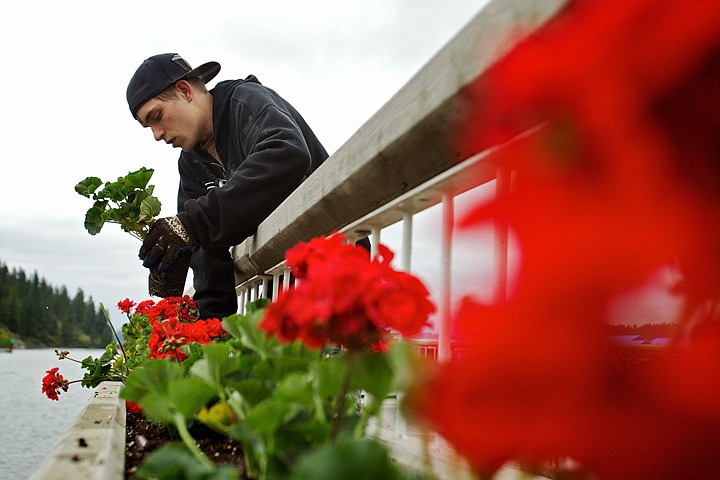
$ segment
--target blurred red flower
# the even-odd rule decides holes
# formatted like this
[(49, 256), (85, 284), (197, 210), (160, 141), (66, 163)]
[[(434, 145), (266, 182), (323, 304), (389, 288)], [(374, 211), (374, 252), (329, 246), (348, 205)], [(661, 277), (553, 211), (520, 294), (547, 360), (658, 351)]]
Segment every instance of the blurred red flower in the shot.
[[(629, 0), (621, 2), (578, 0), (512, 51), (466, 92), (477, 105), (458, 131), (460, 147), (470, 154), (498, 145), (495, 162), (514, 173), (511, 192), (476, 207), (462, 223), (467, 226), (494, 221), (506, 222), (518, 240), (521, 263), (511, 299), (501, 304), (466, 303), (457, 314), (458, 332), (472, 346), (466, 356), (441, 365), (409, 398), (419, 416), (452, 443), (480, 471), (491, 472), (511, 458), (539, 469), (549, 459), (571, 457), (601, 479), (632, 479), (719, 478), (720, 392), (720, 338), (717, 304), (720, 287), (720, 81), (720, 1), (700, 0), (689, 4), (675, 0)], [(633, 370), (617, 362), (617, 349), (605, 339), (603, 327), (610, 302), (664, 265), (679, 265), (684, 275), (682, 290), (686, 303), (680, 337), (644, 370)]]

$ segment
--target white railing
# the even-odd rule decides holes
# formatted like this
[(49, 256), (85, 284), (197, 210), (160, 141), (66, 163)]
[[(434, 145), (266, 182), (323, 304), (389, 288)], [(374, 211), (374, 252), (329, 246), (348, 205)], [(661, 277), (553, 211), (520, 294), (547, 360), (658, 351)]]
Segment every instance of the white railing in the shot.
[[(461, 158), (453, 151), (450, 139), (463, 115), (472, 107), (467, 87), (482, 75), (493, 63), (522, 39), (520, 33), (529, 34), (554, 15), (565, 4), (565, 0), (492, 0), (431, 60), (334, 154), (261, 224), (255, 235), (233, 249), (236, 269), (237, 290), (242, 311), (246, 302), (266, 295), (270, 278), (275, 291), (281, 281), (287, 284), (289, 277), (282, 264), (285, 251), (296, 243), (341, 230), (353, 241), (370, 234), (372, 245), (379, 243), (384, 228), (402, 221), (402, 247), (398, 255), (403, 269), (411, 271), (413, 217), (431, 206), (442, 205), (441, 229), (440, 278), (438, 291), (433, 292), (439, 306), (438, 333), (438, 357), (441, 361), (451, 357), (450, 321), (452, 296), (452, 259), (454, 198), (465, 191), (493, 181), (498, 195), (509, 187), (511, 173), (497, 170), (489, 161), (495, 151), (492, 147), (469, 158)], [(508, 253), (508, 228), (495, 225), (494, 295), (502, 298), (507, 288)]]

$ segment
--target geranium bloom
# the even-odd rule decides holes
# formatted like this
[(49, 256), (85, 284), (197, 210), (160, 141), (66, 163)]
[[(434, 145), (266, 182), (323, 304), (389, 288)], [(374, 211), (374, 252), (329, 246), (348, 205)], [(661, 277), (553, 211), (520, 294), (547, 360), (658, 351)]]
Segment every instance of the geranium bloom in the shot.
[(150, 348), (150, 353), (149, 358), (154, 358), (161, 359), (169, 356), (173, 359), (181, 362), (188, 356), (178, 348), (188, 343), (188, 339), (184, 336), (182, 323), (173, 317), (167, 320), (157, 321), (153, 323), (151, 335), (148, 341), (148, 345)]
[[(456, 318), (460, 334), (472, 347), (468, 356), (439, 366), (426, 385), (411, 397), (420, 416), (454, 445), (478, 470), (490, 472), (511, 458), (538, 467), (547, 459), (569, 455), (600, 479), (632, 479), (719, 478), (720, 390), (712, 379), (720, 376), (720, 333), (715, 322), (720, 281), (720, 167), (720, 2), (699, 0), (691, 5), (675, 0), (629, 0), (621, 2), (573, 1), (567, 10), (507, 55), (467, 92), (477, 105), (458, 135), (468, 154), (515, 139), (497, 151), (496, 161), (514, 174), (511, 193), (476, 207), (464, 226), (497, 220), (508, 224), (519, 242), (521, 265), (511, 298), (505, 304), (466, 304)], [(684, 350), (666, 350), (644, 371), (631, 371), (618, 365), (615, 348), (606, 341), (602, 328), (610, 303), (661, 267), (680, 263), (684, 273), (685, 310), (698, 326), (685, 325)], [(712, 298), (712, 307), (698, 311), (695, 306)]]
[(153, 324), (150, 338), (148, 344), (150, 351), (150, 358), (162, 358), (169, 357), (180, 362), (186, 359), (187, 355), (179, 348), (192, 342), (203, 344), (211, 342), (213, 338), (217, 338), (225, 333), (222, 327), (221, 321), (217, 319), (201, 320), (185, 323), (174, 317), (164, 320), (156, 320)]
[(435, 310), (435, 306), (428, 300), (429, 292), (423, 283), (416, 277), (405, 272), (393, 270), (389, 264), (392, 258), (392, 253), (385, 247), (381, 245), (382, 260), (376, 260), (382, 274), (374, 279), (373, 288), (368, 289), (364, 294), (362, 301), (365, 307), (365, 312), (374, 324), (380, 327), (390, 328), (401, 332), (405, 335), (411, 336), (417, 334), (427, 323), (427, 319)]
[(330, 342), (355, 350), (370, 348), (381, 350), (386, 347), (391, 329), (407, 335), (416, 334), (426, 325), (434, 307), (428, 298), (429, 293), (418, 279), (406, 273), (396, 271), (389, 266), (393, 254), (381, 244), (378, 258), (371, 260), (364, 248), (344, 243), (345, 237), (337, 233), (327, 237), (320, 237), (292, 248), (286, 254), (287, 262), (296, 276), (302, 279), (298, 287), (284, 293), (269, 306), (259, 327), (286, 343), (298, 339), (313, 349)]
[(301, 242), (291, 249), (286, 252), (286, 263), (291, 269), (296, 278), (301, 279), (307, 278), (308, 270), (313, 269), (313, 265), (322, 264), (328, 260), (333, 258), (337, 255), (341, 255), (345, 258), (351, 257), (355, 257), (363, 261), (367, 255), (366, 251), (354, 249), (348, 249), (346, 244), (344, 235), (336, 233), (325, 237), (319, 237), (312, 239), (308, 243)]
[(120, 310), (124, 313), (128, 314), (129, 313), (131, 308), (136, 305), (135, 302), (132, 301), (127, 298), (124, 300), (120, 301), (117, 305)]
[(47, 375), (42, 380), (42, 391), (49, 399), (57, 401), (61, 390), (67, 392), (69, 383), (62, 375), (58, 373), (59, 369), (57, 366), (51, 369), (46, 371)]
[(142, 410), (141, 406), (135, 403), (128, 401), (126, 401), (126, 412), (129, 414), (136, 414), (141, 413), (141, 409)]
[[(166, 319), (172, 317), (176, 317), (183, 321), (194, 320), (198, 318), (198, 311), (196, 305), (190, 296), (186, 295), (180, 297), (169, 297), (161, 299), (157, 303), (152, 300), (146, 300), (138, 304), (135, 309), (134, 315), (147, 315), (149, 324), (153, 324), (158, 319)], [(128, 300), (119, 303), (118, 306), (122, 311), (121, 303), (125, 306), (127, 302), (133, 303)]]

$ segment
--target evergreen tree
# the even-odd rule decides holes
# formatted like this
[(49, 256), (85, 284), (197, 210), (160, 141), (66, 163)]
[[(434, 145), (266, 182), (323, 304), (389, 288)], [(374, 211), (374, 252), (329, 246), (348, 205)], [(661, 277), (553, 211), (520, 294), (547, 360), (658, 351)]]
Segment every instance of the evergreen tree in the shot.
[[(32, 345), (41, 345), (67, 347), (103, 347), (112, 340), (112, 333), (99, 307), (95, 305), (92, 297), (86, 298), (85, 294), (80, 288), (72, 299), (64, 285), (56, 289), (50, 285), (35, 271), (30, 277), (21, 269), (14, 268), (10, 270), (5, 264), (0, 262), (0, 330), (8, 332), (13, 338), (22, 339)], [(8, 340), (0, 337), (0, 342)]]

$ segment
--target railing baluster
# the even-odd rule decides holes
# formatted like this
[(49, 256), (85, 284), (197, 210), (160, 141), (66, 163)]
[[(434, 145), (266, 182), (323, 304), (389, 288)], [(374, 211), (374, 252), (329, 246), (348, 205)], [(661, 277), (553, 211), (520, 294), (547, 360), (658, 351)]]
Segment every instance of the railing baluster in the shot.
[(378, 246), (381, 242), (381, 226), (373, 226), (371, 229), (371, 257), (373, 258), (377, 256), (378, 250)]
[(401, 269), (407, 272), (411, 271), (412, 244), (413, 222), (413, 216), (414, 212), (410, 208), (403, 210), (402, 253)]
[[(402, 246), (401, 269), (409, 273), (411, 270), (413, 221), (413, 212), (410, 208), (406, 208), (403, 212)], [(396, 437), (404, 438), (407, 433), (407, 423), (401, 409), (401, 405), (403, 400), (403, 396), (402, 392), (398, 392), (396, 397), (395, 420), (394, 425)]]
[(290, 286), (290, 270), (288, 267), (284, 267), (283, 270), (283, 284), (284, 290), (288, 290)]
[(451, 333), (450, 329), (451, 311), (451, 273), (452, 243), (454, 224), (454, 197), (448, 193), (444, 193), (442, 197), (442, 229), (441, 252), (441, 280), (439, 298), (440, 305), (439, 312), (440, 319), (438, 333), (438, 361), (442, 362), (450, 360), (452, 355), (451, 348)]

